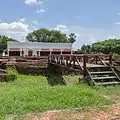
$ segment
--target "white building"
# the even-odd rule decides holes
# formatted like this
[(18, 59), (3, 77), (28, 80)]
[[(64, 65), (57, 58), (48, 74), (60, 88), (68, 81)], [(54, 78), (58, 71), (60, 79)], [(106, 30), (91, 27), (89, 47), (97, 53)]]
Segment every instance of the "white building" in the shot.
[(51, 43), (35, 42), (8, 42), (7, 46), (8, 56), (24, 56), (22, 57), (29, 56), (47, 56), (49, 54), (71, 54), (72, 52), (72, 44), (70, 43)]

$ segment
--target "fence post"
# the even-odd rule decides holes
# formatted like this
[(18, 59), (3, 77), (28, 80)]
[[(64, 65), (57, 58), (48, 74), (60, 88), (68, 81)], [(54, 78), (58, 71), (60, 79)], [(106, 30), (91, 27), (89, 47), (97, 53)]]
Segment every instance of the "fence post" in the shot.
[(51, 55), (48, 55), (48, 61), (51, 62)]
[(112, 55), (110, 53), (109, 58), (109, 64), (112, 65)]
[(66, 66), (68, 66), (68, 56), (66, 56)]
[(98, 64), (98, 56), (96, 56), (95, 60), (96, 58), (96, 64)]
[(86, 61), (87, 63), (86, 55), (83, 56), (84, 61), (83, 59), (83, 64), (84, 72), (83, 70), (84, 74), (84, 79), (86, 76)]
[(72, 56), (73, 62), (73, 68), (75, 68), (75, 56)]

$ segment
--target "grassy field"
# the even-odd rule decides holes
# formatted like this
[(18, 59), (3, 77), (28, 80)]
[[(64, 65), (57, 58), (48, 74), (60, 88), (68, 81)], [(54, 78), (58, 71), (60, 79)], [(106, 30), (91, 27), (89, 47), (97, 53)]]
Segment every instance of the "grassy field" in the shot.
[(49, 81), (46, 77), (42, 76), (41, 76), (21, 75), (16, 73), (17, 77), (16, 81), (5, 83), (0, 83), (0, 120), (5, 118), (5, 116), (10, 115), (18, 115), (30, 113), (35, 113), (42, 112), (47, 110), (60, 109), (70, 109), (88, 107), (98, 107), (110, 104), (114, 101), (110, 100), (109, 100), (103, 97), (101, 94), (110, 94), (110, 91), (113, 92), (120, 90), (119, 86), (117, 89), (111, 88), (106, 88), (94, 89), (84, 84), (78, 84), (78, 77), (72, 76), (65, 76), (65, 79), (68, 79), (70, 84), (64, 85), (59, 85), (51, 86)]

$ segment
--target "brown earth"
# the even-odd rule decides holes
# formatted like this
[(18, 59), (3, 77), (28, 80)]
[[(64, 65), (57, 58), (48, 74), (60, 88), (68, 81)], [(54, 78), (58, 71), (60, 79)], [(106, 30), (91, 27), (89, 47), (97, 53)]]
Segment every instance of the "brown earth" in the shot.
[(31, 115), (27, 115), (23, 117), (23, 120), (120, 120), (120, 106), (116, 105), (117, 106), (113, 105), (115, 106), (109, 106), (105, 109), (93, 109), (93, 108), (82, 110), (77, 109), (75, 110), (58, 110), (48, 111), (41, 114)]

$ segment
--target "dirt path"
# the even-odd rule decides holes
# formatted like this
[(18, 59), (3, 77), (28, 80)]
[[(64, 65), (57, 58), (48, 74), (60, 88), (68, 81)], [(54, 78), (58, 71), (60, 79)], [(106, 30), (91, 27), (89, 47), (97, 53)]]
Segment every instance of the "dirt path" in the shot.
[(55, 110), (53, 111), (49, 111), (45, 112), (40, 115), (41, 114), (32, 115), (28, 115), (24, 117), (24, 120), (120, 120), (120, 106), (116, 105), (117, 106), (113, 105), (115, 106), (108, 106), (107, 109), (103, 110), (98, 109), (94, 109), (84, 110), (85, 111), (81, 110), (64, 110), (62, 111), (58, 110), (60, 111)]

